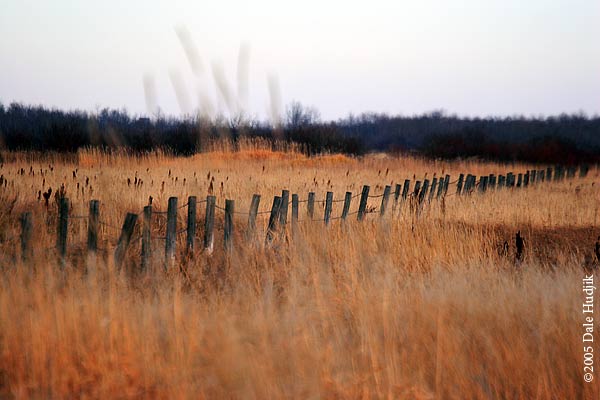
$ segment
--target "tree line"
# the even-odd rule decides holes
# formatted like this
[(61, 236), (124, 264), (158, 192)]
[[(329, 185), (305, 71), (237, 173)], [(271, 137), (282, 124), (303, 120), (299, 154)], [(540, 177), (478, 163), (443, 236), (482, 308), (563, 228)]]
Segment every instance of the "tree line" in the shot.
[(241, 116), (235, 118), (190, 116), (177, 118), (159, 115), (152, 118), (131, 115), (124, 110), (103, 109), (93, 113), (82, 111), (66, 111), (16, 103), (5, 106), (0, 103), (0, 147), (9, 150), (26, 150), (72, 152), (85, 147), (98, 147), (106, 149), (125, 147), (136, 152), (164, 149), (179, 155), (188, 155), (203, 151), (210, 141), (223, 138), (235, 141), (241, 137), (256, 137), (300, 143), (309, 155), (327, 152), (340, 152), (358, 156), (373, 151), (420, 154), (426, 157), (450, 159), (472, 157), (501, 161), (524, 161), (538, 163), (598, 163), (600, 159), (600, 117), (576, 114), (542, 117), (465, 118), (438, 112), (409, 116), (366, 113), (333, 121), (322, 121), (316, 109), (293, 102), (287, 108), (282, 120), (275, 124)]

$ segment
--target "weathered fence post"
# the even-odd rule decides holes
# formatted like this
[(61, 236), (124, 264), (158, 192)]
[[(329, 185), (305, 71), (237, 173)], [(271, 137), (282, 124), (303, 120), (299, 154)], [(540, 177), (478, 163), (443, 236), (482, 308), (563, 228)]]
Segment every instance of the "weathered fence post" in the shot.
[(214, 237), (214, 220), (216, 200), (216, 196), (207, 196), (206, 201), (205, 221), (204, 228), (204, 249), (210, 253), (213, 249)]
[(188, 199), (187, 230), (186, 244), (188, 253), (193, 253), (195, 245), (196, 227), (196, 220), (197, 200), (196, 196), (189, 196)]
[(256, 227), (256, 220), (261, 197), (259, 194), (254, 194), (251, 203), (249, 212), (248, 225), (246, 236), (247, 240), (253, 237)]
[(504, 187), (505, 185), (505, 179), (506, 179), (504, 175), (499, 175), (498, 178), (498, 184), (497, 186), (499, 189)]
[(443, 193), (445, 195), (447, 191), (447, 187), (445, 181), (446, 180), (442, 181), (441, 178), (440, 179), (438, 182), (438, 186), (436, 195), (436, 199), (440, 199)]
[(400, 184), (396, 184), (395, 186), (394, 195), (393, 209), (394, 211), (397, 207), (401, 193), (401, 186)]
[(141, 257), (141, 266), (143, 272), (149, 267), (151, 254), (152, 253), (151, 244), (151, 232), (152, 210), (152, 205), (144, 206), (143, 213), (142, 238)]
[(413, 192), (413, 197), (417, 200), (420, 192), (421, 186), (421, 181), (417, 181), (416, 180), (415, 185)]
[[(430, 193), (429, 191), (428, 201), (431, 202), (437, 188), (438, 179), (435, 176), (432, 181), (431, 188)], [(440, 194), (443, 187), (443, 182), (440, 177)]]
[(165, 243), (165, 262), (166, 260), (165, 268), (168, 268), (175, 257), (176, 246), (177, 224), (177, 207), (178, 201), (177, 197), (170, 197), (168, 201), (167, 216), (166, 238)]
[(56, 245), (59, 255), (60, 264), (63, 269), (66, 265), (67, 235), (68, 227), (69, 200), (65, 197), (61, 197), (59, 201), (58, 227), (57, 232), (57, 243)]
[(342, 220), (346, 220), (350, 208), (352, 196), (352, 193), (350, 192), (346, 192), (344, 200), (344, 202), (342, 214)]
[(287, 217), (289, 205), (289, 190), (282, 190), (281, 200), (281, 204), (279, 210), (279, 223), (281, 228), (284, 230), (287, 222)]
[(520, 188), (522, 187), (523, 175), (524, 174), (520, 173), (518, 175), (516, 187)]
[(315, 198), (315, 194), (314, 192), (310, 192), (308, 193), (307, 206), (307, 211), (309, 219), (312, 220), (314, 217), (314, 210)]
[(462, 172), (459, 176), (459, 178), (457, 184), (457, 189), (456, 194), (461, 195), (462, 190), (463, 186), (464, 179), (464, 175)]
[(358, 212), (357, 216), (357, 220), (362, 221), (364, 217), (366, 210), (368, 199), (370, 188), (370, 186), (364, 185), (362, 189), (361, 195)]
[(295, 235), (298, 228), (299, 203), (299, 198), (298, 194), (292, 194), (292, 211), (291, 215), (292, 227), (292, 231)]
[(531, 183), (534, 184), (536, 183), (537, 174), (537, 170), (531, 170), (531, 174), (530, 179)]
[(496, 177), (494, 174), (490, 174), (488, 180), (488, 185), (490, 189), (495, 189), (496, 187)]
[(273, 240), (273, 236), (275, 231), (278, 218), (279, 214), (279, 208), (281, 204), (281, 197), (275, 196), (273, 200), (267, 231), (266, 239), (269, 244)]
[(380, 216), (382, 216), (383, 217), (386, 211), (389, 200), (389, 198), (391, 191), (391, 187), (390, 185), (386, 185), (384, 189), (384, 192), (382, 198), (380, 209)]
[(21, 214), (20, 222), (21, 228), (20, 240), (21, 248), (21, 258), (23, 262), (25, 262), (31, 259), (31, 241), (33, 224), (31, 212), (25, 212)]
[(410, 188), (410, 180), (406, 179), (404, 181), (402, 193), (402, 198), (404, 202), (407, 199)]
[(524, 187), (528, 187), (530, 178), (530, 172), (528, 171), (524, 174), (523, 179), (523, 185)]
[(137, 214), (128, 213), (124, 221), (121, 231), (117, 246), (115, 250), (114, 257), (115, 267), (120, 268), (131, 239), (136, 222), (138, 217)]
[(333, 192), (328, 191), (326, 195), (326, 201), (325, 206), (324, 219), (325, 225), (328, 225), (331, 217), (332, 208), (333, 196)]
[(539, 170), (538, 173), (538, 181), (543, 183), (545, 180), (545, 170)]
[(99, 214), (99, 200), (90, 200), (89, 205), (88, 222), (87, 245), (87, 249), (88, 253), (94, 253), (97, 251), (98, 241)]
[(444, 190), (443, 194), (446, 195), (449, 187), (450, 181), (450, 175), (446, 174), (444, 178)]
[(234, 200), (226, 199), (225, 204), (224, 230), (224, 243), (226, 251), (231, 251), (233, 248), (233, 234), (234, 224), (233, 220), (234, 212)]
[(546, 180), (549, 184), (552, 180), (552, 172), (553, 172), (551, 167), (547, 167), (546, 172)]
[(419, 204), (422, 204), (428, 191), (430, 182), (429, 181), (428, 179), (425, 179), (423, 183), (423, 186), (418, 198), (419, 200)]

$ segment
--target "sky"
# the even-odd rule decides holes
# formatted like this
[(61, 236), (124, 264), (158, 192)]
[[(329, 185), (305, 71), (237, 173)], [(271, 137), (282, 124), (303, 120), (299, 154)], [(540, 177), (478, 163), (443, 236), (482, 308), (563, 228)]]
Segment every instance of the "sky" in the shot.
[(292, 100), (318, 109), (325, 120), (338, 119), (351, 113), (376, 112), (410, 115), (442, 109), (463, 116), (548, 115), (577, 112), (600, 115), (600, 0), (397, 0), (393, 1), (311, 0), (298, 1), (266, 0), (238, 1), (78, 0), (0, 0), (0, 102), (7, 105), (13, 101), (67, 109), (97, 110), (106, 107), (124, 109), (136, 114), (153, 114), (159, 109), (168, 116), (195, 112), (233, 114), (240, 112), (263, 119), (280, 115)]

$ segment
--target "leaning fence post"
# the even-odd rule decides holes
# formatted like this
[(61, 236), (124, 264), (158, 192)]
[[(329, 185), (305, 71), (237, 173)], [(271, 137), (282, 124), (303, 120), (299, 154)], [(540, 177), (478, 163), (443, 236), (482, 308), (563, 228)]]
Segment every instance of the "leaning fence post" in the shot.
[(423, 186), (421, 191), (419, 195), (419, 204), (422, 204), (428, 191), (430, 182), (429, 181), (428, 179), (425, 179), (423, 183)]
[(401, 193), (401, 186), (400, 184), (396, 184), (395, 186), (394, 197), (393, 209), (394, 211), (397, 207)]
[[(429, 191), (428, 201), (431, 202), (435, 193), (437, 186), (438, 181), (437, 177), (434, 177), (432, 181), (431, 188), (430, 193)], [(443, 187), (443, 181), (440, 177), (440, 194)]]
[(187, 222), (187, 234), (186, 241), (187, 251), (191, 253), (193, 252), (195, 246), (196, 226), (196, 220), (197, 200), (196, 196), (188, 196), (188, 207)]
[(21, 215), (20, 221), (21, 229), (20, 241), (21, 243), (21, 257), (23, 262), (28, 261), (31, 257), (31, 242), (33, 222), (32, 219), (32, 212), (26, 212)]
[(436, 199), (438, 199), (439, 200), (443, 193), (445, 195), (447, 191), (448, 187), (447, 186), (441, 178), (438, 184), (438, 187), (436, 195)]
[(516, 185), (519, 189), (522, 185), (523, 177), (523, 174), (521, 173), (518, 174), (517, 183)]
[(87, 249), (88, 253), (94, 253), (97, 251), (98, 237), (99, 215), (99, 200), (90, 200), (89, 204), (88, 225), (87, 245)]
[(224, 243), (226, 251), (231, 251), (233, 247), (233, 234), (234, 224), (233, 220), (234, 208), (234, 200), (226, 199), (225, 204), (224, 230)]
[(65, 197), (61, 197), (59, 203), (58, 225), (57, 234), (57, 248), (61, 265), (61, 267), (65, 267), (66, 263), (67, 236), (68, 226), (69, 200)]
[(313, 192), (309, 192), (308, 194), (307, 207), (308, 218), (312, 220), (314, 217), (314, 211), (315, 197), (315, 193)]
[(251, 202), (249, 214), (248, 225), (247, 231), (246, 238), (249, 239), (253, 236), (256, 226), (256, 219), (261, 196), (258, 194), (254, 194)]
[(410, 180), (408, 179), (404, 180), (404, 181), (402, 193), (402, 198), (404, 202), (407, 199), (410, 188)]
[(151, 251), (151, 231), (152, 209), (152, 205), (144, 206), (143, 213), (142, 240), (141, 255), (141, 261), (142, 271), (148, 268), (150, 261)]
[(168, 201), (167, 218), (167, 224), (165, 246), (165, 257), (166, 263), (165, 267), (170, 267), (169, 263), (173, 260), (175, 256), (176, 246), (177, 224), (177, 205), (178, 201), (177, 197), (170, 197)]
[(444, 190), (443, 194), (446, 195), (449, 187), (450, 181), (450, 175), (446, 174), (444, 178)]
[(391, 187), (390, 185), (386, 185), (384, 189), (384, 192), (382, 198), (380, 209), (380, 216), (384, 216), (384, 215), (386, 211), (389, 200), (389, 198), (391, 191)]
[(457, 184), (457, 189), (456, 194), (461, 195), (462, 187), (463, 187), (464, 175), (462, 172), (459, 176), (459, 178)]
[(213, 235), (216, 198), (215, 196), (207, 196), (206, 201), (205, 224), (204, 229), (204, 249), (210, 253), (213, 249), (214, 235)]
[(127, 249), (129, 245), (137, 219), (137, 214), (128, 213), (123, 224), (121, 232), (116, 249), (115, 248), (114, 259), (115, 265), (118, 269), (121, 265)]
[(278, 217), (279, 213), (279, 208), (281, 204), (281, 197), (275, 196), (273, 200), (272, 208), (271, 209), (266, 238), (268, 243), (273, 240), (273, 236), (275, 231)]
[(347, 218), (351, 203), (352, 196), (352, 192), (346, 192), (344, 200), (344, 202), (342, 214), (342, 220), (344, 220)]
[(362, 189), (362, 190), (357, 217), (359, 221), (363, 220), (366, 210), (370, 187), (366, 185), (364, 185)]
[(282, 190), (281, 199), (281, 203), (279, 209), (279, 224), (284, 230), (287, 222), (287, 217), (289, 205), (289, 190)]
[(324, 217), (325, 225), (328, 225), (331, 217), (332, 208), (333, 196), (333, 192), (328, 191), (326, 194), (326, 199)]

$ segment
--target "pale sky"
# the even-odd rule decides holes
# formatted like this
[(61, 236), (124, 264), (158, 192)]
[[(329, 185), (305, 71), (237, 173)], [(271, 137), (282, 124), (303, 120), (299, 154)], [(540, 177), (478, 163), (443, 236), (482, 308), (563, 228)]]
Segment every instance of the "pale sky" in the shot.
[[(461, 115), (546, 115), (570, 112), (600, 113), (600, 0), (448, 0), (342, 1), (308, 0), (291, 2), (272, 0), (239, 1), (229, 0), (197, 1), (134, 1), (0, 0), (0, 102), (6, 105), (13, 101), (71, 109), (124, 108), (133, 113), (146, 113), (157, 104), (164, 113), (176, 115), (210, 103), (214, 109), (227, 113), (227, 103), (217, 90), (217, 80), (231, 95), (230, 108), (242, 107), (250, 114), (263, 118), (269, 115), (272, 92), (280, 108), (294, 99), (319, 109), (324, 119), (334, 119), (366, 111), (411, 114), (441, 109)], [(248, 88), (239, 77), (239, 50), (248, 56)], [(191, 65), (178, 34), (192, 43), (191, 50), (200, 56)], [(180, 86), (179, 100), (173, 86)]]

